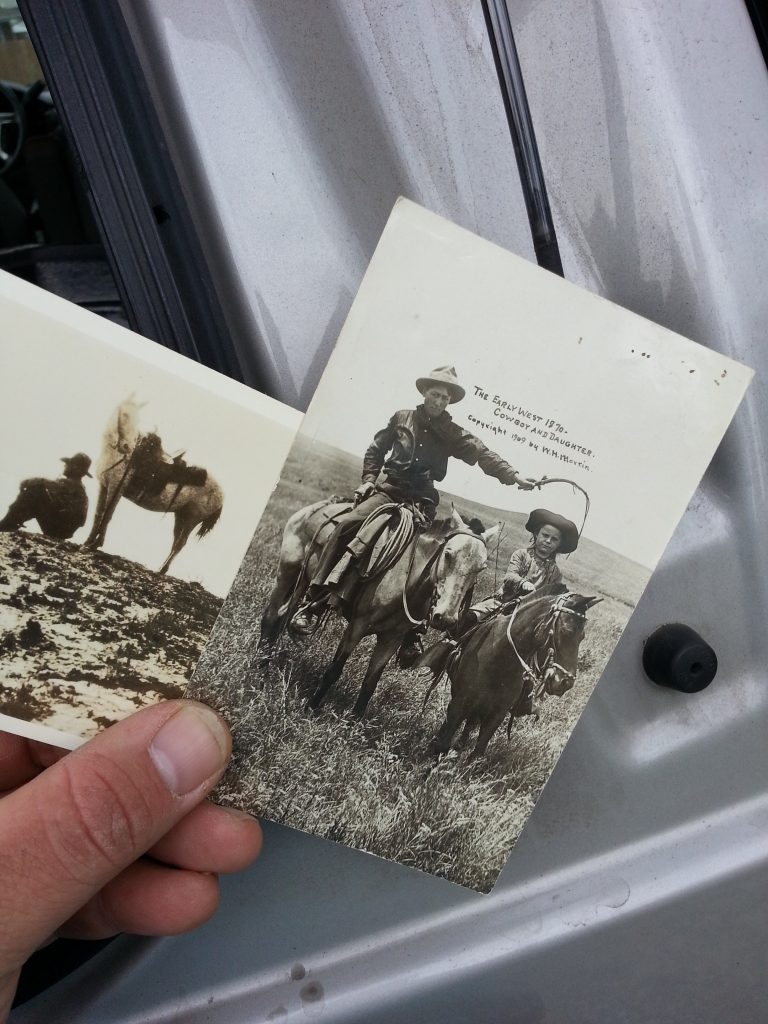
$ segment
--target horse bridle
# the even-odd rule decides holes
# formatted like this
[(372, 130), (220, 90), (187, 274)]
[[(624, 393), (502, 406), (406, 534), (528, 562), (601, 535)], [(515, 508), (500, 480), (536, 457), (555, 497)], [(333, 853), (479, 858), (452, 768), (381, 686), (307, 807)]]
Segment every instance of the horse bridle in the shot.
[[(531, 679), (534, 684), (533, 695), (537, 700), (544, 693), (546, 676), (552, 669), (559, 670), (563, 679), (575, 683), (576, 672), (570, 672), (555, 660), (555, 634), (558, 622), (563, 614), (567, 613), (586, 622), (586, 614), (577, 611), (566, 604), (569, 594), (562, 594), (557, 597), (552, 606), (547, 624), (547, 634), (543, 645), (537, 648), (530, 662), (526, 662), (520, 654), (511, 636), (511, 628), (520, 605), (516, 606), (510, 618), (506, 631), (506, 637), (523, 669), (524, 677)], [(542, 663), (542, 652), (544, 657)]]
[[(137, 434), (137, 440), (130, 451), (124, 452), (117, 460), (104, 470), (105, 475), (112, 471), (124, 462), (128, 461), (129, 463), (138, 444), (138, 440), (141, 438), (142, 434)], [(120, 407), (119, 407), (116, 415), (118, 436), (120, 433)], [(124, 476), (126, 476), (129, 466), (126, 469)]]
[(404, 614), (413, 627), (419, 627), (428, 623), (437, 601), (438, 585), (436, 578), (438, 564), (441, 557), (450, 541), (457, 536), (470, 536), (484, 543), (479, 535), (469, 530), (456, 530), (442, 538), (436, 550), (430, 555), (421, 571), (413, 589), (417, 592), (427, 580), (431, 585), (431, 599), (425, 617), (419, 620), (412, 616), (408, 607), (407, 594), (418, 542), (412, 546), (408, 569), (403, 587), (402, 601)]

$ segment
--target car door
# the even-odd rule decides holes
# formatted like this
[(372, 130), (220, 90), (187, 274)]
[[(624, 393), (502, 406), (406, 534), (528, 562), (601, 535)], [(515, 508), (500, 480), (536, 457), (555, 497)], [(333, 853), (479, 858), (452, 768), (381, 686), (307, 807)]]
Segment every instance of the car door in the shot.
[[(72, 976), (17, 1009), (16, 1020), (238, 1022), (322, 1016), (331, 1021), (625, 1022), (759, 1021), (765, 1001), (766, 772), (765, 487), (764, 301), (768, 80), (755, 29), (746, 6), (562, 0), (363, 2), (139, 0), (101, 7), (77, 3), (56, 7), (27, 0), (22, 8), (81, 165), (132, 325), (301, 409), (309, 400), (393, 201), (404, 195), (646, 317), (758, 368), (758, 378), (681, 523), (492, 895), (481, 898), (441, 881), (275, 825), (266, 825), (264, 857), (253, 869), (224, 882), (222, 911), (195, 934), (166, 941), (122, 936)], [(641, 670), (642, 643), (659, 623), (689, 623), (714, 646), (722, 668), (712, 686), (695, 696), (654, 689)]]

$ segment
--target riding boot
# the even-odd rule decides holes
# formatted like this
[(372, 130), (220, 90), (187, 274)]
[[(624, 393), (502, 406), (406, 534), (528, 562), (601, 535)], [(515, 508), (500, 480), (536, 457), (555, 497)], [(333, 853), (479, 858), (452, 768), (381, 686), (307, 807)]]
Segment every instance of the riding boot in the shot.
[[(329, 576), (335, 583), (339, 576), (335, 572), (337, 565), (344, 557), (343, 549), (350, 534), (350, 524), (342, 522), (338, 524), (326, 543), (314, 574), (304, 597), (290, 623), (290, 630), (301, 635), (309, 635), (315, 631), (320, 614), (326, 607), (335, 587), (329, 588)], [(356, 529), (357, 524), (353, 523), (352, 530)]]
[(510, 714), (510, 727), (512, 718), (532, 715), (538, 717), (537, 713), (534, 706), (534, 698), (533, 689), (528, 690), (524, 690), (516, 704), (512, 708)]
[(515, 707), (514, 712), (515, 717), (520, 717), (534, 714), (534, 704), (533, 693), (532, 692), (523, 696)]

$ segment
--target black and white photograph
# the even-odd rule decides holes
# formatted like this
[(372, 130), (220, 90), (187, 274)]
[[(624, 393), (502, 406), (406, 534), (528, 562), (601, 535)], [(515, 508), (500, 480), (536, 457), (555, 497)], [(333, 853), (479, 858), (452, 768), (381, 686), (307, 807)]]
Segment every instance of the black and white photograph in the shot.
[(276, 480), (300, 418), (293, 411), (122, 328), (4, 274), (0, 294), (2, 331), (0, 507), (0, 712), (5, 729), (35, 728), (36, 737), (71, 747), (144, 704), (182, 695)]
[(748, 385), (751, 371), (565, 282), (405, 200), (398, 200), (188, 692), (220, 709), (233, 728), (235, 757), (218, 795), (223, 802), (484, 892), (489, 892), (587, 702), (658, 560)]

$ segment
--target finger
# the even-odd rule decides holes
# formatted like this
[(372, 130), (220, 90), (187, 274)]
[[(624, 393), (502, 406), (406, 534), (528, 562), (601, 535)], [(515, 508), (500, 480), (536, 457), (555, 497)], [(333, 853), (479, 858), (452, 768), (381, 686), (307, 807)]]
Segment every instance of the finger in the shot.
[(21, 737), (5, 733), (0, 733), (0, 790), (7, 790), (15, 788), (36, 775), (39, 771), (38, 766), (34, 763), (28, 741)]
[(208, 920), (219, 906), (219, 883), (214, 875), (180, 870), (141, 859), (127, 868), (107, 885), (83, 907), (59, 928), (58, 933), (61, 937), (92, 940), (106, 938), (122, 932), (145, 935), (171, 935), (188, 931)]
[(187, 701), (175, 701), (146, 708), (105, 731), (0, 802), (0, 863), (4, 864), (0, 884), (0, 948), (8, 965), (17, 957), (21, 961), (110, 880), (143, 853), (205, 797), (221, 776), (231, 750), (229, 734), (220, 718), (203, 705)]
[(15, 970), (7, 974), (0, 976), (0, 1021), (6, 1021), (8, 1015), (10, 1011), (16, 992), (19, 979), (20, 970)]
[(178, 823), (149, 850), (150, 856), (171, 865), (193, 871), (227, 873), (241, 870), (253, 862), (260, 852), (262, 841), (261, 828), (256, 820), (243, 812), (216, 806), (207, 802), (195, 808)]
[(0, 732), (0, 791), (11, 790), (25, 783), (38, 774), (43, 769), (66, 755), (67, 751), (46, 744), (35, 742), (19, 736)]

